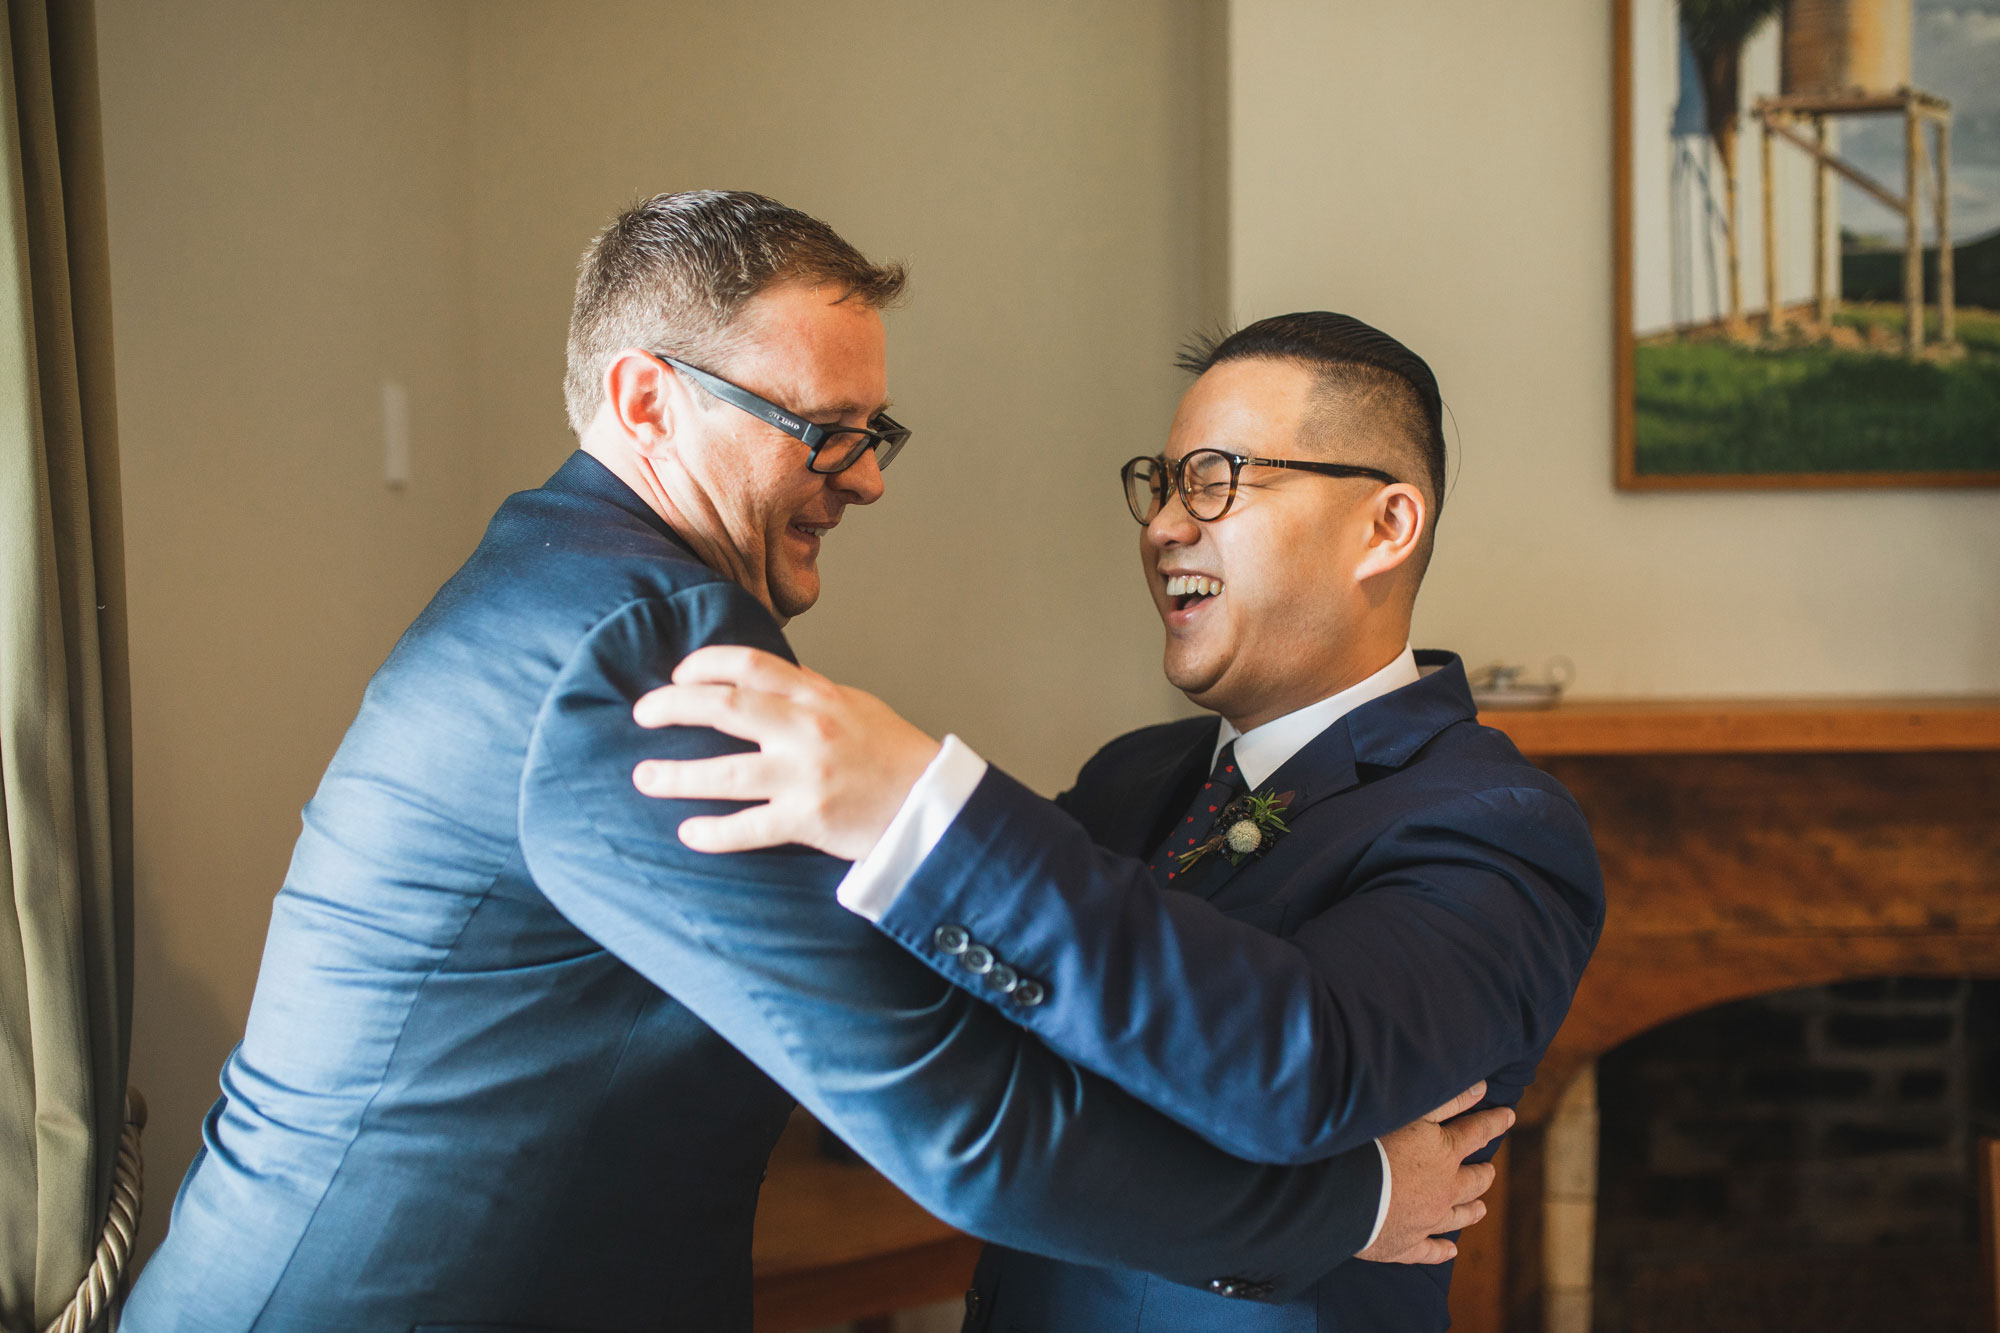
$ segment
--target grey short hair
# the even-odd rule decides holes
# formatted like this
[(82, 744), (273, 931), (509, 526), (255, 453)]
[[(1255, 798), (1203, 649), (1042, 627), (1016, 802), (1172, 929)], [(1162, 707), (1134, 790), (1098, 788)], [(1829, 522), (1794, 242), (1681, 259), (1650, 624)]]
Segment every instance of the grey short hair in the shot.
[(599, 408), (604, 370), (622, 349), (635, 347), (664, 352), (711, 370), (732, 350), (732, 327), (745, 304), (769, 287), (789, 281), (836, 284), (844, 289), (841, 298), (880, 308), (892, 304), (903, 291), (907, 275), (900, 263), (873, 264), (823, 221), (752, 192), (703, 190), (657, 195), (622, 212), (594, 239), (582, 258), (569, 330), (565, 392), (569, 423), (580, 436)]

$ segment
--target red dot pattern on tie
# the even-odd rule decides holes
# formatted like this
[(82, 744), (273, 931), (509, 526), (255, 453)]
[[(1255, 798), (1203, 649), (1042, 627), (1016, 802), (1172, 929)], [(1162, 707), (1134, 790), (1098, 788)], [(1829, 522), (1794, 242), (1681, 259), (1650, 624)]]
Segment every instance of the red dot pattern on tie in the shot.
[[(1197, 844), (1199, 833), (1193, 828), (1205, 805), (1207, 814), (1213, 815), (1220, 810), (1223, 797), (1216, 794), (1220, 790), (1226, 793), (1234, 788), (1235, 784), (1221, 782), (1218, 777), (1212, 777), (1200, 790), (1180, 831), (1192, 835), (1185, 838), (1185, 846), (1190, 849)], [(1168, 881), (1174, 880), (1179, 872), (1178, 868), (1178, 854), (1168, 850), (1172, 845), (1170, 841), (1155, 858), (1151, 866), (1156, 878)], [(1231, 762), (1222, 766), (1221, 774), (1234, 775), (1236, 770)]]

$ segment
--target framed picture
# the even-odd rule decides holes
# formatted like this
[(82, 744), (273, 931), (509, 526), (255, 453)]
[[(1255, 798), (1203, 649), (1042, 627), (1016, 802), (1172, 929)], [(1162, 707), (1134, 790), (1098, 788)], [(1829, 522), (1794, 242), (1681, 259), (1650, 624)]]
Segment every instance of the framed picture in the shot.
[(2000, 485), (2000, 0), (1614, 0), (1617, 483), (1629, 489)]

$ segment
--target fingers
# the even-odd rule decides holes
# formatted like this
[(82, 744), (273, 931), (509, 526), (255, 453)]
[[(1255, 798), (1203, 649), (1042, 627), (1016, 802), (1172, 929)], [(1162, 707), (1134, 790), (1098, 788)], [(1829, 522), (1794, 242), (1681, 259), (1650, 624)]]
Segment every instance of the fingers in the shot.
[[(1497, 1175), (1497, 1170), (1490, 1162), (1462, 1166), (1454, 1178), (1455, 1188), (1453, 1198), (1454, 1208), (1463, 1207), (1479, 1199), (1492, 1185)], [(1438, 1230), (1451, 1230), (1455, 1227), (1442, 1227)]]
[(1454, 1206), (1442, 1231), (1458, 1232), (1477, 1223), (1487, 1215), (1488, 1207), (1483, 1200), (1477, 1199)]
[(1511, 1108), (1495, 1107), (1482, 1111), (1457, 1117), (1443, 1127), (1450, 1138), (1453, 1150), (1461, 1159), (1474, 1153), (1502, 1135), (1515, 1123), (1515, 1113)]
[(736, 737), (760, 742), (776, 732), (795, 716), (784, 699), (771, 693), (725, 685), (699, 684), (660, 686), (639, 698), (632, 711), (636, 722), (645, 727), (692, 726), (711, 728)]
[(725, 816), (705, 816), (691, 818), (680, 823), (678, 834), (683, 844), (694, 850), (706, 853), (722, 853), (752, 850), (785, 845), (792, 840), (780, 826), (773, 806), (766, 804)]
[(1440, 1237), (1426, 1237), (1406, 1250), (1381, 1262), (1422, 1265), (1433, 1265), (1443, 1263), (1455, 1258), (1458, 1249), (1455, 1243)]
[(1485, 1095), (1487, 1084), (1482, 1080), (1423, 1118), (1434, 1123), (1441, 1123), (1459, 1115), (1475, 1106)]
[(1437, 1228), (1438, 1234), (1421, 1238), (1406, 1249), (1390, 1256), (1382, 1257), (1366, 1254), (1362, 1256), (1376, 1262), (1429, 1265), (1446, 1262), (1457, 1256), (1457, 1244), (1442, 1233), (1460, 1232), (1482, 1220), (1487, 1214), (1487, 1207), (1482, 1201), (1473, 1201), (1453, 1207)]
[(769, 757), (759, 751), (694, 760), (645, 760), (636, 765), (632, 775), (635, 787), (649, 797), (715, 800), (766, 800), (773, 794), (779, 775)]
[(703, 684), (733, 685), (749, 689), (781, 694), (790, 692), (806, 681), (819, 679), (817, 675), (764, 650), (732, 645), (713, 645), (698, 649), (684, 658), (674, 671), (672, 679), (676, 685)]

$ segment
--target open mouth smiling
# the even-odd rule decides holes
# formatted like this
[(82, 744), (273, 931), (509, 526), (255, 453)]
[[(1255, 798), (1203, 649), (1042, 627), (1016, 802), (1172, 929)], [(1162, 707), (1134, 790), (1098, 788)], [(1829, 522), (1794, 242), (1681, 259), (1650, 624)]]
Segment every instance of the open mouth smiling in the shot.
[(1223, 587), (1221, 580), (1199, 575), (1170, 575), (1165, 580), (1165, 591), (1175, 611), (1184, 611), (1204, 604), (1222, 593)]

